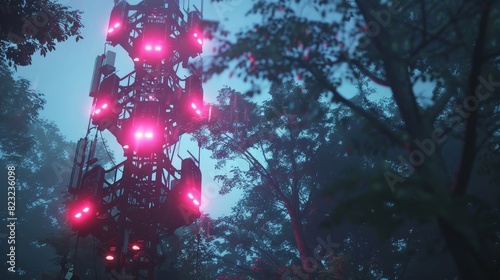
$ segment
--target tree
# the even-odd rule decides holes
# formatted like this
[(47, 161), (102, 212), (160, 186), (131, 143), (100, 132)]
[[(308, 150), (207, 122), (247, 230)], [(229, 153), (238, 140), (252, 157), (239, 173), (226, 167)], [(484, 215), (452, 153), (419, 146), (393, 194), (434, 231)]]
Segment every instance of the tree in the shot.
[[(19, 279), (38, 278), (41, 273), (56, 275), (67, 272), (68, 265), (74, 262), (75, 234), (69, 230), (66, 213), (66, 204), (68, 197), (67, 190), (71, 173), (75, 148), (75, 144), (66, 140), (54, 123), (45, 120), (37, 119), (28, 126), (26, 137), (32, 139), (30, 148), (19, 155), (19, 160), (14, 162), (4, 158), (0, 158), (0, 166), (14, 166), (16, 174), (16, 223), (17, 227), (16, 236), (16, 255), (19, 260), (29, 260), (37, 255), (37, 261), (19, 261), (16, 266), (16, 275)], [(86, 268), (94, 268), (95, 240), (89, 238), (78, 243), (77, 262), (78, 268), (94, 275), (94, 271)], [(99, 159), (99, 163), (105, 165), (111, 160), (108, 153), (99, 145), (95, 153)], [(103, 262), (97, 259), (96, 263), (101, 271), (95, 273), (103, 273)], [(3, 279), (11, 279), (15, 274), (10, 274)]]
[[(243, 189), (243, 198), (233, 210), (233, 214), (214, 221), (210, 231), (217, 244), (212, 247), (217, 248), (220, 261), (235, 265), (230, 269), (223, 269), (225, 275), (246, 275), (256, 279), (278, 277), (282, 275), (302, 277), (346, 277), (348, 260), (355, 274), (361, 266), (365, 269), (360, 277), (366, 279), (375, 277), (372, 271), (377, 270), (383, 275), (393, 275), (397, 263), (405, 267), (409, 261), (401, 261), (397, 255), (404, 255), (408, 250), (391, 251), (396, 245), (394, 240), (382, 243), (365, 230), (347, 225), (337, 226), (324, 230), (320, 226), (326, 219), (332, 204), (336, 205), (344, 199), (341, 184), (335, 184), (336, 193), (324, 195), (321, 190), (333, 182), (348, 180), (351, 173), (345, 173), (346, 169), (366, 165), (365, 170), (371, 169), (362, 157), (352, 154), (352, 148), (347, 146), (351, 134), (357, 134), (364, 124), (341, 108), (329, 111), (322, 102), (311, 102), (302, 98), (307, 96), (307, 90), (290, 81), (280, 85), (274, 84), (269, 91), (271, 99), (261, 104), (250, 102), (230, 88), (224, 88), (220, 91), (217, 104), (212, 105), (213, 122), (208, 125), (208, 130), (197, 137), (208, 140), (204, 143), (217, 161), (217, 167), (233, 165), (235, 159), (240, 158), (249, 164), (248, 170), (241, 165), (230, 167), (231, 172), (214, 177), (222, 182), (221, 193), (225, 194), (235, 188)], [(354, 245), (340, 246), (347, 243), (358, 244), (362, 243), (373, 249), (361, 248), (364, 254), (353, 252)], [(377, 262), (372, 265), (362, 264), (361, 259), (375, 259), (384, 255), (386, 260)], [(395, 235), (395, 241), (408, 235), (408, 230), (400, 235)], [(344, 128), (340, 123), (348, 124), (349, 128)], [(297, 257), (300, 261), (297, 267)]]
[[(324, 106), (317, 102), (309, 102), (303, 99), (305, 95), (297, 85), (288, 82), (280, 86), (275, 84), (270, 90), (272, 99), (259, 107), (243, 99), (241, 95), (234, 92), (227, 88), (221, 90), (218, 99), (219, 103), (215, 111), (219, 113), (209, 127), (210, 135), (205, 139), (209, 139), (208, 149), (212, 150), (219, 166), (223, 165), (229, 159), (240, 158), (248, 162), (250, 168), (245, 171), (238, 167), (233, 168), (231, 177), (226, 174), (216, 176), (216, 179), (221, 181), (223, 186), (221, 192), (227, 192), (234, 188), (244, 188), (249, 179), (254, 182), (252, 188), (263, 204), (273, 205), (276, 211), (281, 212), (289, 221), (293, 231), (294, 245), (297, 249), (302, 263), (305, 267), (308, 257), (312, 256), (312, 250), (308, 245), (303, 227), (306, 223), (305, 215), (312, 206), (311, 195), (318, 187), (314, 167), (310, 160), (320, 145), (325, 142), (328, 136), (329, 116), (324, 110)], [(305, 109), (309, 110), (307, 114), (301, 111)]]
[[(203, 222), (210, 221), (209, 215), (203, 215), (200, 222), (195, 223), (185, 227), (178, 229), (174, 235), (163, 239), (164, 242), (168, 244), (169, 250), (166, 257), (168, 261), (163, 265), (166, 271), (170, 273), (168, 279), (215, 279), (220, 274), (214, 260), (216, 256), (213, 252), (218, 250), (210, 244), (212, 239), (207, 230), (208, 226)], [(166, 274), (163, 278), (167, 278)]]
[(18, 0), (14, 1), (8, 1), (0, 4), (0, 57), (4, 60), (8, 61), (8, 65), (16, 67), (30, 65), (32, 55), (39, 50), (41, 55), (45, 56), (47, 52), (55, 50), (56, 43), (66, 41), (69, 37), (76, 36), (77, 41), (83, 38), (80, 34), (80, 30), (83, 26), (81, 22), (81, 12), (77, 10), (71, 10), (70, 7), (57, 3), (51, 0), (35, 0), (23, 1)]
[[(374, 131), (370, 133), (370, 144), (360, 140), (353, 144), (351, 140), (356, 138), (367, 129), (364, 121), (354, 116), (342, 107), (327, 111), (329, 121), (335, 124), (332, 128), (324, 127), (329, 136), (323, 141), (318, 141), (314, 134), (303, 133), (301, 147), (321, 143), (305, 163), (303, 158), (299, 159), (298, 175), (311, 176), (301, 188), (304, 192), (303, 198), (309, 205), (302, 213), (301, 227), (305, 242), (311, 248), (305, 258), (308, 264), (304, 265), (295, 261), (298, 257), (294, 231), (286, 210), (276, 206), (278, 199), (265, 187), (260, 187), (262, 178), (246, 176), (250, 171), (242, 170), (237, 177), (235, 169), (216, 178), (223, 178), (223, 194), (231, 187), (242, 186), (243, 197), (233, 209), (233, 214), (211, 221), (210, 236), (215, 240), (211, 246), (216, 249), (217, 266), (221, 275), (265, 279), (285, 277), (298, 277), (302, 279), (309, 277), (343, 279), (378, 279), (382, 277), (394, 279), (406, 279), (411, 274), (416, 279), (426, 278), (430, 274), (444, 278), (454, 277), (454, 272), (448, 252), (440, 252), (426, 257), (428, 248), (441, 242), (431, 229), (421, 228), (415, 223), (407, 221), (402, 226), (397, 216), (392, 223), (385, 218), (392, 209), (378, 209), (370, 218), (368, 225), (384, 225), (379, 228), (381, 235), (391, 237), (381, 242), (374, 231), (362, 226), (344, 224), (325, 227), (325, 222), (332, 206), (341, 204), (352, 197), (345, 189), (355, 189), (359, 185), (373, 187), (366, 182), (371, 182), (374, 163), (380, 158), (383, 149), (378, 144), (382, 137)], [(257, 104), (254, 110), (244, 110), (253, 107), (230, 89), (226, 88), (221, 91), (219, 102), (212, 107), (212, 112), (224, 112), (214, 117), (215, 125), (209, 125), (210, 135), (203, 135), (211, 140), (209, 145), (221, 166), (236, 163), (227, 159), (249, 152), (255, 159), (260, 159), (272, 178), (281, 183), (291, 177), (290, 159), (283, 156), (269, 165), (265, 151), (275, 150), (284, 151), (291, 148), (290, 142), (280, 125), (263, 129), (267, 124), (276, 122), (283, 113), (277, 110), (266, 119), (262, 111), (273, 112), (274, 105), (271, 100), (265, 104)], [(300, 103), (295, 93), (279, 103), (292, 110)], [(388, 188), (383, 187), (384, 192), (377, 194), (376, 202), (386, 199), (389, 204), (392, 193)], [(360, 219), (355, 215), (364, 209), (361, 200), (352, 206), (357, 209), (345, 216), (354, 219)], [(276, 92), (272, 96), (285, 96), (290, 82), (282, 86), (272, 86)], [(446, 267), (449, 269), (429, 270), (413, 269), (416, 265), (425, 265), (430, 268), (437, 267)], [(320, 190), (331, 185), (330, 191), (327, 196)], [(250, 136), (240, 133), (251, 127)], [(221, 137), (221, 127), (230, 128)], [(352, 101), (366, 107), (358, 98)], [(319, 186), (307, 193), (312, 184)], [(379, 105), (387, 106), (387, 102), (380, 101)], [(299, 115), (294, 115), (295, 120), (301, 119)], [(305, 173), (303, 166), (310, 167)], [(363, 172), (362, 180), (357, 173)], [(390, 234), (399, 225), (399, 230)], [(259, 133), (251, 132), (255, 128)], [(250, 147), (264, 147), (256, 149)]]
[[(66, 176), (58, 176), (58, 170), (54, 169), (54, 163), (66, 164), (67, 149), (70, 144), (66, 142), (55, 125), (46, 121), (38, 119), (28, 126), (26, 137), (32, 140), (30, 148), (19, 155), (19, 161), (11, 161), (5, 158), (0, 159), (0, 165), (5, 166), (14, 166), (16, 179), (16, 197), (15, 201), (16, 209), (15, 213), (16, 219), (16, 255), (18, 259), (30, 260), (35, 254), (40, 258), (36, 261), (28, 262), (18, 262), (16, 266), (17, 276), (35, 278), (43, 272), (48, 272), (52, 269), (56, 270), (49, 260), (53, 258), (53, 253), (51, 249), (37, 242), (45, 235), (49, 235), (59, 231), (64, 220), (63, 204), (67, 181)], [(14, 277), (13, 273), (6, 278)]]
[(0, 139), (0, 151), (1, 157), (7, 160), (19, 160), (21, 154), (26, 153), (33, 143), (33, 139), (28, 136), (30, 126), (36, 122), (45, 102), (44, 95), (31, 89), (31, 83), (24, 79), (14, 79), (12, 72), (3, 61), (0, 64), (0, 92), (2, 95), (2, 101), (0, 104), (0, 132), (2, 136)]
[[(498, 112), (499, 98), (496, 94), (499, 59), (498, 25), (499, 1), (486, 0), (458, 1), (294, 1), (308, 4), (307, 8), (317, 14), (304, 16), (288, 1), (255, 1), (248, 13), (262, 16), (262, 20), (251, 28), (226, 37), (229, 32), (221, 27), (215, 27), (209, 32), (219, 43), (211, 60), (207, 78), (231, 67), (231, 75), (239, 76), (253, 84), (250, 94), (258, 92), (257, 82), (262, 79), (278, 82), (291, 77), (302, 80), (315, 89), (309, 91), (309, 98), (318, 98), (326, 93), (331, 95), (332, 101), (362, 118), (383, 137), (384, 147), (392, 147), (401, 157), (387, 158), (375, 166), (379, 175), (376, 181), (366, 182), (366, 186), (386, 185), (393, 191), (391, 195), (372, 195), (383, 191), (365, 189), (349, 205), (364, 201), (362, 209), (340, 207), (364, 223), (383, 212), (385, 206), (379, 202), (389, 199), (401, 211), (397, 217), (418, 218), (437, 225), (463, 279), (496, 279), (499, 274), (498, 207), (491, 203), (485, 195), (484, 187), (472, 179), (477, 166), (487, 169), (498, 165)], [(382, 87), (391, 97), (390, 109), (400, 117), (400, 121), (394, 121), (391, 116), (370, 107), (378, 101), (372, 100), (369, 106), (360, 106), (347, 97), (345, 85), (367, 81)], [(442, 144), (454, 138), (463, 141), (457, 160), (451, 168)], [(366, 98), (366, 93), (358, 89), (356, 95)], [(386, 221), (392, 224), (395, 218), (387, 214)], [(498, 188), (487, 192), (498, 197)], [(489, 177), (493, 182), (498, 176), (490, 173)], [(385, 224), (372, 226), (381, 229)], [(485, 220), (493, 227), (485, 227)], [(362, 136), (370, 135), (362, 130)]]

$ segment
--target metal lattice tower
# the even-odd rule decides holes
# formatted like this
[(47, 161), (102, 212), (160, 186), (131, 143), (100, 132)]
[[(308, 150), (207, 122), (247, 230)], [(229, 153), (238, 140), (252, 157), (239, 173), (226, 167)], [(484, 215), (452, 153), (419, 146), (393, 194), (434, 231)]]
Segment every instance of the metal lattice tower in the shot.
[[(154, 268), (164, 260), (160, 244), (161, 237), (170, 235), (181, 226), (190, 224), (200, 216), (199, 207), (201, 200), (201, 175), (198, 158), (191, 157), (175, 162), (175, 151), (181, 134), (193, 132), (204, 121), (203, 94), (200, 71), (190, 67), (190, 60), (198, 57), (202, 49), (202, 13), (195, 6), (192, 11), (181, 8), (178, 0), (145, 0), (135, 5), (129, 4), (125, 1), (116, 1), (111, 14), (106, 41), (110, 45), (123, 47), (134, 63), (134, 71), (120, 78), (114, 66), (115, 53), (109, 51), (97, 57), (89, 96), (94, 98), (87, 137), (79, 140), (69, 190), (73, 198), (67, 209), (68, 217), (73, 228), (81, 236), (93, 235), (99, 240), (98, 251), (106, 261), (109, 270), (123, 272), (144, 279), (154, 279)], [(89, 133), (108, 130), (123, 148), (126, 160), (107, 170), (99, 164), (95, 156), (97, 138), (89, 140)], [(188, 69), (192, 75), (184, 78), (178, 76), (179, 69)]]

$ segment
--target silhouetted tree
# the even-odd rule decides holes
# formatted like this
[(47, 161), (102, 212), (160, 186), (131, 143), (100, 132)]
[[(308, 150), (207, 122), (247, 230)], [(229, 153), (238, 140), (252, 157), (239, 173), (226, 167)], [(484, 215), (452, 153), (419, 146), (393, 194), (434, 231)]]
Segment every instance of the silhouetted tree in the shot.
[[(330, 95), (333, 102), (349, 110), (357, 117), (365, 120), (370, 129), (359, 131), (357, 142), (372, 142), (371, 146), (382, 150), (389, 147), (394, 151), (381, 161), (366, 159), (377, 178), (365, 176), (365, 168), (360, 168), (353, 180), (364, 187), (351, 202), (344, 205), (338, 210), (353, 221), (375, 227), (379, 232), (388, 226), (389, 230), (396, 230), (402, 219), (417, 219), (437, 225), (463, 279), (498, 279), (500, 260), (498, 245), (498, 204), (491, 204), (490, 195), (498, 196), (498, 189), (484, 193), (487, 186), (478, 184), (473, 179), (476, 163), (491, 179), (499, 177), (491, 171), (492, 166), (498, 166), (498, 82), (493, 79), (499, 75), (499, 52), (498, 31), (499, 1), (488, 0), (460, 1), (294, 1), (261, 1), (255, 1), (248, 14), (263, 16), (261, 20), (252, 27), (227, 37), (228, 31), (216, 26), (211, 33), (219, 43), (210, 62), (207, 78), (230, 68), (230, 75), (242, 77), (252, 85), (251, 93), (258, 92), (258, 81), (262, 79), (278, 82), (291, 78), (303, 80), (315, 90), (309, 90), (309, 98), (316, 99), (325, 93)], [(387, 107), (393, 114), (388, 114), (354, 102), (348, 96), (353, 93), (365, 99), (369, 95), (359, 88), (353, 92), (348, 85), (367, 82), (382, 87), (377, 92), (390, 95), (391, 101)], [(453, 157), (456, 161), (450, 164), (443, 145), (454, 138), (464, 143)], [(372, 136), (374, 130), (378, 141), (361, 141)], [(297, 8), (295, 3), (302, 3), (309, 13)], [(372, 104), (378, 103), (376, 98), (368, 101)]]
[(47, 52), (55, 50), (56, 43), (66, 41), (69, 37), (76, 36), (77, 41), (83, 38), (80, 34), (80, 30), (83, 26), (81, 22), (81, 12), (77, 10), (73, 10), (69, 7), (58, 3), (52, 0), (31, 0), (27, 1), (15, 0), (10, 1), (2, 1), (0, 4), (0, 57), (4, 60), (8, 61), (9, 66), (21, 66), (30, 65), (33, 53), (40, 51), (41, 55), (45, 56)]
[[(233, 268), (223, 268), (225, 275), (243, 274), (257, 279), (278, 277), (284, 274), (299, 277), (347, 277), (348, 265), (360, 277), (366, 279), (375, 277), (374, 269), (386, 276), (397, 273), (394, 265), (406, 266), (410, 259), (397, 257), (406, 254), (407, 250), (394, 253), (395, 241), (380, 242), (373, 233), (351, 225), (334, 226), (326, 229), (320, 228), (327, 218), (332, 206), (340, 203), (345, 197), (342, 186), (339, 182), (348, 180), (352, 174), (345, 171), (351, 168), (363, 168), (369, 173), (370, 169), (367, 158), (355, 154), (349, 144), (352, 135), (358, 135), (364, 124), (360, 119), (349, 115), (349, 111), (339, 108), (332, 110), (327, 109), (324, 103), (306, 100), (307, 89), (291, 82), (286, 82), (282, 85), (273, 85), (270, 90), (270, 100), (258, 105), (247, 100), (240, 94), (229, 88), (221, 89), (217, 103), (212, 106), (213, 118), (204, 134), (197, 136), (206, 140), (207, 148), (212, 151), (218, 168), (226, 166), (231, 173), (216, 176), (222, 183), (221, 193), (225, 194), (235, 188), (243, 189), (243, 197), (234, 208), (231, 215), (213, 221), (211, 233), (217, 244), (219, 263), (233, 264)], [(366, 254), (354, 254), (352, 243), (365, 244), (362, 249)], [(385, 259), (375, 262), (371, 265), (363, 264), (363, 258), (374, 260), (382, 256), (385, 251)], [(336, 192), (325, 195), (322, 189), (333, 184)], [(331, 240), (336, 243), (335, 248), (326, 247), (319, 241)], [(408, 231), (403, 232), (394, 239), (408, 238)], [(242, 168), (241, 160), (247, 161), (249, 168)], [(240, 165), (234, 166), (235, 160), (239, 158)], [(362, 272), (358, 272), (360, 266), (366, 269)], [(381, 149), (375, 145), (370, 149)], [(300, 261), (297, 267), (297, 257)]]
[(3, 60), (0, 64), (0, 92), (2, 99), (0, 106), (0, 133), (3, 137), (0, 137), (0, 157), (6, 160), (20, 160), (20, 155), (28, 151), (33, 143), (33, 139), (28, 136), (30, 126), (38, 119), (39, 113), (43, 108), (45, 101), (42, 94), (32, 89), (29, 81), (21, 78), (16, 80), (13, 76), (12, 72), (4, 62)]

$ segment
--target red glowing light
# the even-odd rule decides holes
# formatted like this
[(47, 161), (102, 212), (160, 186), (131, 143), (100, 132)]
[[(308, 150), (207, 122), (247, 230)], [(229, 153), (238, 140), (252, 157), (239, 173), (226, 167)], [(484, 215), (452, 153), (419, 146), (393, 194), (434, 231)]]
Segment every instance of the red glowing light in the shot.
[(132, 60), (136, 62), (139, 61), (139, 58), (137, 57)]
[(195, 198), (193, 194), (192, 193), (188, 193), (187, 196), (191, 199), (194, 204), (199, 206), (200, 204), (198, 200), (196, 199)]
[(78, 213), (73, 216), (78, 219), (81, 218), (82, 214), (80, 213)]
[(202, 44), (202, 40), (200, 38), (196, 41), (201, 45)]
[(161, 51), (161, 46), (155, 46), (155, 51)]
[(113, 27), (116, 28), (118, 28), (120, 25), (120, 23), (115, 23)]
[(123, 145), (123, 149), (129, 149), (129, 145)]
[(99, 114), (101, 111), (101, 109), (96, 109), (94, 114)]
[(196, 110), (196, 113), (199, 115), (201, 115), (201, 111), (200, 110)]
[(108, 107), (108, 104), (106, 103), (102, 105), (101, 108), (104, 109)]
[(198, 34), (196, 33), (193, 34), (194, 37), (198, 37)]
[(90, 208), (89, 207), (85, 207), (82, 211), (86, 213), (89, 212)]
[(136, 251), (140, 250), (140, 247), (137, 245), (133, 245), (132, 248), (132, 250)]
[(143, 137), (143, 133), (141, 132), (136, 132), (135, 135), (136, 138), (142, 138)]
[(104, 258), (109, 261), (110, 261), (114, 260), (114, 256), (112, 255), (108, 255)]
[(147, 51), (151, 51), (152, 50), (152, 46), (150, 45), (146, 45), (145, 48)]
[(146, 132), (145, 135), (146, 138), (151, 139), (153, 138), (153, 133), (151, 132)]
[(108, 31), (108, 33), (112, 33), (114, 30), (114, 28), (109, 28)]
[(192, 103), (191, 106), (193, 109), (196, 109), (197, 107), (195, 103)]

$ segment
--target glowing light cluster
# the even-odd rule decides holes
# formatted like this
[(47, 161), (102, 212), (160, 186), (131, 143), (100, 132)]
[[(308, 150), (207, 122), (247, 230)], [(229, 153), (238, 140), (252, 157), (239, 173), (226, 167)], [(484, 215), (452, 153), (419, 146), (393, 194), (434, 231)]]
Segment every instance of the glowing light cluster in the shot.
[(198, 44), (202, 45), (203, 43), (202, 38), (201, 40), (201, 36), (199, 36), (197, 32), (194, 32), (193, 35), (196, 39), (197, 37), (197, 40)]
[(120, 141), (120, 143), (126, 155), (150, 155), (150, 153), (160, 150), (164, 142), (164, 135), (162, 129), (154, 122), (150, 120), (139, 120), (134, 123), (125, 126), (123, 135)]
[(188, 193), (187, 195), (188, 197), (193, 203), (194, 204), (198, 206), (200, 205), (200, 202), (196, 199), (195, 198), (193, 194), (192, 193)]
[(153, 139), (154, 134), (152, 133), (154, 132), (149, 131), (145, 132), (141, 131), (136, 131), (135, 134), (135, 138), (140, 139), (144, 139), (142, 138), (149, 139)]
[(81, 211), (77, 212), (74, 216), (76, 219), (80, 219), (82, 218), (84, 214), (81, 213), (88, 213), (90, 211), (90, 207), (88, 206), (84, 206), (82, 210), (81, 208)]
[(194, 103), (191, 103), (191, 108), (195, 110), (196, 114), (201, 116), (201, 111), (196, 104), (197, 103), (192, 102)]
[(153, 50), (157, 52), (159, 52), (163, 49), (161, 45), (154, 45), (154, 46), (150, 44), (148, 44), (144, 47), (145, 49), (145, 50), (149, 52)]
[(99, 114), (109, 106), (107, 105), (109, 104), (105, 103), (95, 109), (94, 114), (94, 115), (98, 115)]
[(76, 230), (84, 230), (89, 228), (92, 224), (93, 213), (92, 206), (89, 202), (85, 201), (81, 201), (71, 206), (68, 215), (69, 219), (73, 229)]
[(114, 24), (113, 25), (113, 26), (108, 29), (108, 33), (113, 33), (117, 28), (121, 26), (122, 25), (118, 22)]

